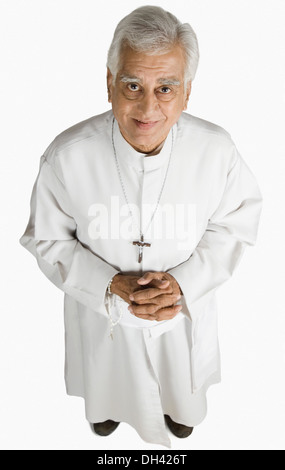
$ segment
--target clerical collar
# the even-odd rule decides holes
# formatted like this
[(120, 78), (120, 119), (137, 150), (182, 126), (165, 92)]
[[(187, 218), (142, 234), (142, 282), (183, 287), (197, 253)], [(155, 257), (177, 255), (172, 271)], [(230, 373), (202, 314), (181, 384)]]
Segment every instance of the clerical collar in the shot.
[[(160, 152), (156, 155), (143, 154), (137, 151), (125, 140), (120, 131), (119, 126), (117, 121), (115, 119), (114, 130), (114, 141), (117, 151), (118, 157), (121, 163), (134, 167), (139, 170), (150, 171), (161, 167), (167, 163), (171, 151), (172, 143), (172, 132), (169, 133), (165, 141), (161, 144), (161, 148)], [(177, 131), (177, 124), (175, 124), (173, 128), (174, 136), (174, 142), (176, 137)]]

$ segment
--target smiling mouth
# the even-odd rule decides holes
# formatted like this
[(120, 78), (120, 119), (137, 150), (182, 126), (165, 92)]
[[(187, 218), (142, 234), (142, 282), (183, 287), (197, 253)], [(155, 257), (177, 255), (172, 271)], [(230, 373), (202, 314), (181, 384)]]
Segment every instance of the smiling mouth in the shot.
[(142, 121), (135, 119), (134, 120), (134, 121), (139, 128), (142, 129), (149, 129), (155, 126), (159, 121), (147, 121), (149, 122)]

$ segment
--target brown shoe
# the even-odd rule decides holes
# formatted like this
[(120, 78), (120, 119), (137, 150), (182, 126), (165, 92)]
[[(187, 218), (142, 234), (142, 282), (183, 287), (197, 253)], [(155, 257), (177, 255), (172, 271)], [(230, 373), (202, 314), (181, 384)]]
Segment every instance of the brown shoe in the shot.
[(181, 438), (186, 438), (192, 434), (194, 428), (192, 427), (188, 427), (184, 425), (175, 422), (167, 415), (164, 416), (168, 427), (170, 430), (176, 437)]
[(117, 427), (119, 426), (120, 422), (116, 422), (112, 420), (107, 420), (107, 421), (99, 423), (96, 423), (92, 424), (93, 429), (95, 433), (101, 436), (108, 436), (113, 432), (114, 432)]

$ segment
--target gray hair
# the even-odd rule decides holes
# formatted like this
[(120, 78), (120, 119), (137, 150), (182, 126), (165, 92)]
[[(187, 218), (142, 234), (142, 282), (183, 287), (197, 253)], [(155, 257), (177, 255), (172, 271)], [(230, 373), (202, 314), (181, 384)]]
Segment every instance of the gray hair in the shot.
[(152, 6), (145, 6), (137, 9), (121, 20), (116, 28), (112, 42), (108, 53), (107, 66), (115, 79), (117, 75), (122, 51), (126, 45), (136, 51), (145, 53), (149, 55), (155, 55), (167, 53), (177, 44), (181, 45), (185, 55), (185, 89), (189, 81), (193, 81), (197, 70), (199, 59), (199, 49), (196, 35), (189, 23), (182, 24), (174, 15), (166, 11), (160, 7)]

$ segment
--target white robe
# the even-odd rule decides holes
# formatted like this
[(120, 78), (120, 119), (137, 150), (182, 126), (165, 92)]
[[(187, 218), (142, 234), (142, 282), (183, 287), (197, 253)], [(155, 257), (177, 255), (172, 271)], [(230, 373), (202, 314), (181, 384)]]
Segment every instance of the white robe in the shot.
[[(164, 421), (164, 414), (169, 414), (174, 421), (190, 426), (197, 426), (206, 416), (206, 388), (220, 380), (220, 366), (215, 297), (215, 289), (231, 276), (241, 257), (246, 245), (253, 245), (256, 239), (262, 199), (256, 180), (239, 154), (229, 134), (218, 126), (184, 113), (172, 130), (159, 154), (147, 157), (135, 151), (123, 138), (116, 121), (114, 127), (114, 142), (122, 175), (129, 201), (141, 209), (141, 214), (134, 212), (139, 226), (140, 214), (143, 229), (147, 227), (150, 213), (145, 204), (156, 204), (164, 180), (174, 137), (174, 145), (167, 177), (157, 212), (145, 237), (153, 246), (144, 249), (143, 262), (138, 264), (138, 248), (131, 243), (139, 237), (129, 215), (117, 170), (112, 144), (112, 132), (113, 112), (109, 111), (102, 115), (93, 117), (68, 129), (55, 138), (41, 158), (39, 173), (33, 189), (30, 220), (20, 242), (36, 257), (39, 267), (50, 280), (65, 293), (66, 365), (65, 374), (67, 393), (85, 398), (87, 418), (89, 422), (100, 422), (109, 419), (130, 423), (145, 441), (170, 447), (170, 442)], [(108, 309), (106, 290), (109, 280), (118, 272), (125, 274), (141, 274), (148, 271), (167, 271), (175, 277), (183, 292), (181, 312), (172, 320), (162, 322), (143, 320), (131, 315), (127, 309), (128, 305), (116, 296), (112, 296), (122, 307), (123, 317), (110, 338), (109, 313), (115, 321), (119, 316), (117, 304)], [(196, 218), (190, 220), (185, 240), (180, 240), (180, 231), (174, 231), (174, 236), (167, 235), (167, 229), (177, 225), (177, 206), (195, 208)], [(119, 234), (113, 222), (116, 218), (134, 231), (129, 240)], [(155, 236), (154, 225), (160, 220), (162, 229), (159, 236)], [(102, 208), (102, 217), (98, 219), (98, 207)], [(163, 219), (163, 208), (167, 210), (167, 220)], [(171, 220), (171, 206), (174, 210)]]

